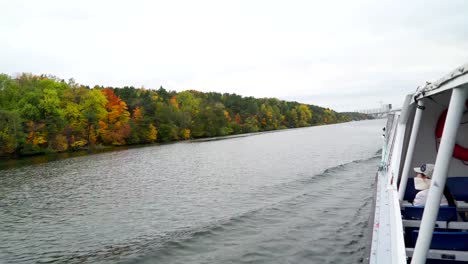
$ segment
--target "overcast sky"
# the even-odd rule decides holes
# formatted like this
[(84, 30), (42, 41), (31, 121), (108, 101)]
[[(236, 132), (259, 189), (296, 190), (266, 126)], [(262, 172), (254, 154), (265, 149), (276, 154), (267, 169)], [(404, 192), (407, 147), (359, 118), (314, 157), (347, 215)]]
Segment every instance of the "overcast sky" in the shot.
[(157, 88), (161, 85), (170, 90), (192, 90), (235, 93), (245, 96), (272, 97), (329, 107), (338, 111), (347, 111), (365, 108), (378, 108), (381, 102), (401, 106), (405, 94), (414, 92), (417, 86), (428, 80), (433, 80), (468, 61), (468, 1), (356, 1), (270, 1), (207, 1), (203, 0), (191, 1), (166, 0), (162, 1), (36, 0), (0, 0), (0, 72), (12, 75), (21, 72), (52, 74), (64, 79), (73, 78), (79, 83), (87, 85), (126, 86)]

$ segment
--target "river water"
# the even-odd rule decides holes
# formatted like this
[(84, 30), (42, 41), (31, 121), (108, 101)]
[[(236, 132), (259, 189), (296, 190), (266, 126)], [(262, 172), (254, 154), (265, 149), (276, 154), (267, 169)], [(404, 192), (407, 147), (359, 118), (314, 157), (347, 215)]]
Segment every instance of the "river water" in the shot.
[(23, 161), (21, 166), (0, 170), (0, 263), (353, 263), (366, 262), (366, 249), (369, 239), (369, 220), (372, 210), (373, 184), (379, 161), (378, 152), (381, 147), (381, 130), (385, 120), (373, 120), (289, 130), (213, 141), (196, 141), (156, 146), (151, 146), (77, 157), (36, 164), (33, 159)]

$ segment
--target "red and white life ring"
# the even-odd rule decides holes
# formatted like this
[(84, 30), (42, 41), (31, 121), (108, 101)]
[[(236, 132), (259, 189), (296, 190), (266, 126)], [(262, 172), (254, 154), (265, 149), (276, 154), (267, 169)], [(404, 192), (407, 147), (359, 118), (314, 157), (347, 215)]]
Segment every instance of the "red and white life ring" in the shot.
[[(448, 110), (449, 109), (445, 109), (442, 113), (439, 118), (437, 124), (435, 134), (437, 140), (439, 143), (442, 136), (445, 123)], [(468, 148), (463, 147), (458, 144), (456, 144), (454, 148), (454, 150), (453, 157), (457, 159), (468, 161)], [(468, 108), (468, 99), (465, 103), (465, 104)]]

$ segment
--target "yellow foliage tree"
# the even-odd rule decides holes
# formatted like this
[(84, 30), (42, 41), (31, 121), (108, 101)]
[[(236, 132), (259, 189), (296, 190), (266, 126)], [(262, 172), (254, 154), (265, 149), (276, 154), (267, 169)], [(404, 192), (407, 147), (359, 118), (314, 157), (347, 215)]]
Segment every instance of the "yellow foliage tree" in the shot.
[(149, 129), (148, 140), (151, 142), (155, 142), (157, 139), (157, 132), (158, 132), (156, 127), (152, 124), (150, 124), (149, 127), (150, 131)]
[(181, 131), (181, 135), (183, 139), (187, 140), (190, 139), (191, 132), (190, 129), (189, 129), (185, 128), (187, 129), (182, 129)]

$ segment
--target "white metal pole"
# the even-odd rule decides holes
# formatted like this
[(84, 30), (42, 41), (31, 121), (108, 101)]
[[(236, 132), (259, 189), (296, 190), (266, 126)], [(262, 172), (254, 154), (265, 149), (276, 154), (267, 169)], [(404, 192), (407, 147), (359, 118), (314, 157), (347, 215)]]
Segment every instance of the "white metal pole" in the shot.
[(422, 117), (423, 110), (425, 109), (424, 104), (423, 98), (417, 102), (417, 107), (412, 129), (410, 139), (406, 156), (403, 170), (401, 180), (399, 186), (399, 202), (403, 201), (409, 175), (411, 168), (416, 141), (421, 121)]
[(414, 264), (422, 264), (426, 262), (426, 257), (431, 243), (434, 227), (438, 213), (441, 199), (454, 149), (456, 137), (464, 109), (465, 101), (468, 95), (468, 87), (461, 87), (453, 89), (450, 102), (439, 150), (437, 154), (433, 176), (427, 199), (418, 237), (415, 248), (414, 254), (411, 263)]

